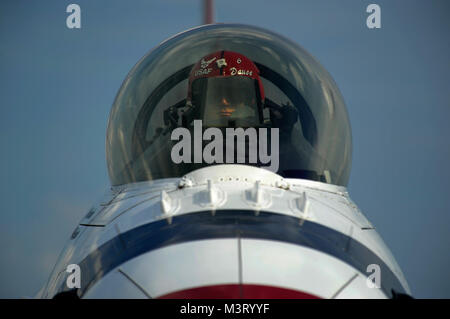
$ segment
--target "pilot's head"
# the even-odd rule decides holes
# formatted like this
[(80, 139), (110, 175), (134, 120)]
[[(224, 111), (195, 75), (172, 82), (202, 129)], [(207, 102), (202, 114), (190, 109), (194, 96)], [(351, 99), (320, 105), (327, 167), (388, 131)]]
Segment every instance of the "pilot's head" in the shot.
[(211, 127), (242, 127), (259, 126), (262, 121), (262, 107), (264, 100), (264, 89), (259, 75), (259, 71), (253, 62), (243, 55), (235, 52), (227, 51), (217, 51), (202, 58), (198, 63), (194, 65), (189, 77), (188, 94), (187, 101), (191, 104), (195, 114), (195, 118), (203, 120), (203, 125)]

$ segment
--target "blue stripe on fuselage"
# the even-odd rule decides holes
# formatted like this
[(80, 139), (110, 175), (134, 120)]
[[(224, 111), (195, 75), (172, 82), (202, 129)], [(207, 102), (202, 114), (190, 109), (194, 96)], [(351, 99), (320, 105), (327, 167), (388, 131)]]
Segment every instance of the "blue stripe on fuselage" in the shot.
[[(364, 274), (370, 275), (366, 272), (368, 264), (376, 264), (380, 266), (381, 272), (381, 288), (387, 296), (392, 297), (392, 290), (401, 293), (406, 293), (399, 280), (382, 259), (361, 243), (350, 237), (328, 227), (305, 220), (301, 225), (298, 218), (285, 215), (261, 211), (257, 217), (253, 211), (241, 210), (217, 210), (214, 216), (209, 212), (200, 212), (174, 216), (171, 224), (164, 220), (148, 223), (127, 231), (105, 243), (97, 249), (93, 251), (79, 263), (82, 275), (81, 296), (96, 282), (109, 272), (123, 263), (141, 254), (160, 248), (175, 244), (198, 240), (242, 237), (242, 238), (272, 240), (295, 244), (311, 248), (333, 256), (348, 264)], [(65, 286), (59, 290), (66, 290)]]

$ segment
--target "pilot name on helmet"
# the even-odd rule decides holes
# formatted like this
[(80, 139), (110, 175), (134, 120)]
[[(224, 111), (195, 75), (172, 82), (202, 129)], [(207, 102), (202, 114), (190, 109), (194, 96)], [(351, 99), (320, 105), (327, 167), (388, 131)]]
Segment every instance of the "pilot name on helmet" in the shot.
[(253, 71), (249, 70), (241, 70), (243, 69), (238, 70), (234, 67), (230, 68), (230, 74), (233, 75), (245, 75), (252, 76)]

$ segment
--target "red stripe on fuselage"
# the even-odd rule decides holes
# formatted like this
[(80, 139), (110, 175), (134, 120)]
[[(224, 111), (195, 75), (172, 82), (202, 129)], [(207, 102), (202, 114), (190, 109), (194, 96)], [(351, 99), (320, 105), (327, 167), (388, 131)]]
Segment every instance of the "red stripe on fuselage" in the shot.
[(174, 292), (158, 297), (161, 299), (319, 299), (320, 297), (304, 292), (295, 290), (277, 287), (263, 285), (241, 284), (243, 285), (235, 284), (228, 284), (226, 285), (217, 285), (193, 288)]

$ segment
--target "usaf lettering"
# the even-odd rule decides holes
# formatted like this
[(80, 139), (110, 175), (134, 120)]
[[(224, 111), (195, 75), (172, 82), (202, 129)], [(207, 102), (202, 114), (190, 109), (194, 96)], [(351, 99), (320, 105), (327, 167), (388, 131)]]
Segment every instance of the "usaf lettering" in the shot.
[(269, 309), (269, 304), (239, 304), (235, 303), (237, 304), (230, 304), (232, 305), (225, 304), (225, 313), (231, 313), (236, 314), (245, 313), (249, 313), (253, 314), (254, 313), (258, 313), (258, 314), (262, 313), (266, 314)]

